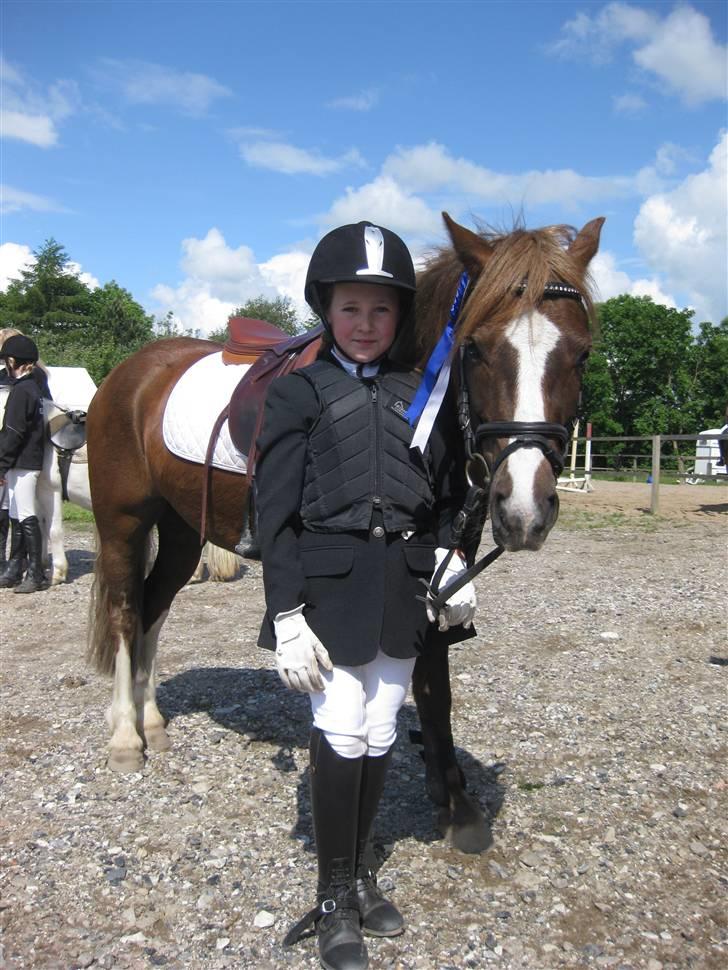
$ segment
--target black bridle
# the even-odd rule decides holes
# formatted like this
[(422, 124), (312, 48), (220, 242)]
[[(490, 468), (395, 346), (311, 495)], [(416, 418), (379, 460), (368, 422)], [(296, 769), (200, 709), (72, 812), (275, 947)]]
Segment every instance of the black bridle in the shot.
[[(500, 421), (478, 422), (473, 431), (473, 418), (465, 362), (468, 349), (463, 343), (458, 350), (459, 381), (458, 396), (458, 422), (464, 441), (466, 456), (466, 476), (469, 486), (463, 508), (454, 519), (451, 532), (451, 544), (453, 548), (460, 548), (468, 523), (474, 519), (484, 522), (489, 498), (490, 485), (499, 467), (516, 451), (525, 448), (538, 448), (549, 463), (557, 481), (564, 467), (566, 450), (572, 431), (563, 424), (548, 422)], [(497, 546), (478, 561), (462, 572), (441, 591), (439, 585), (451, 556), (446, 557), (428, 586), (430, 601), (436, 611), (442, 608), (449, 597), (482, 571), (504, 552), (504, 548)], [(557, 282), (547, 282), (543, 292), (543, 299), (573, 299), (584, 305), (583, 296), (579, 290), (569, 285)], [(513, 438), (510, 442), (498, 452), (489, 465), (480, 448), (481, 441), (502, 438)], [(519, 294), (525, 292), (525, 281), (518, 289)], [(553, 447), (554, 440), (560, 445), (560, 452)], [(475, 472), (479, 466), (480, 476)]]

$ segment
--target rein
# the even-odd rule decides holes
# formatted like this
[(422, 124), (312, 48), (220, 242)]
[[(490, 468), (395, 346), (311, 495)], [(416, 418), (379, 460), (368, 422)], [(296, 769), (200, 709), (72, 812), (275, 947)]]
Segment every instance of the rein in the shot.
[[(429, 599), (435, 611), (441, 609), (449, 598), (499, 557), (506, 550), (497, 546), (440, 590), (440, 583), (454, 552), (454, 548), (460, 547), (468, 523), (476, 517), (483, 519), (483, 512), (487, 507), (491, 482), (500, 466), (515, 452), (523, 448), (539, 448), (550, 465), (557, 480), (564, 468), (566, 450), (570, 436), (569, 431), (564, 425), (548, 422), (500, 421), (480, 422), (473, 431), (472, 413), (465, 364), (465, 350), (462, 344), (458, 353), (459, 375), (458, 404), (458, 423), (463, 437), (466, 453), (466, 476), (469, 486), (463, 508), (454, 519), (451, 530), (451, 543), (453, 547), (436, 572), (430, 584), (422, 580), (428, 589)], [(546, 283), (542, 298), (553, 299), (574, 299), (583, 304), (582, 294), (574, 287), (554, 281)], [(491, 438), (513, 438), (498, 454), (490, 467), (478, 448), (482, 440)], [(552, 444), (553, 438), (561, 445), (561, 452), (556, 451)], [(520, 296), (526, 289), (525, 280), (517, 289)], [(480, 467), (480, 476), (474, 476), (476, 465)], [(474, 477), (479, 477), (483, 484), (477, 485)], [(457, 321), (448, 321), (454, 328)]]

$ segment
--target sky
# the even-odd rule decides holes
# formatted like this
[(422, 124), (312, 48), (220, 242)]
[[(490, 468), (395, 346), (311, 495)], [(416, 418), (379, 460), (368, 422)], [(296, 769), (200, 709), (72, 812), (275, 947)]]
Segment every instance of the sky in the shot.
[(725, 1), (676, 3), (413, 0), (266, 0), (262, 2), (1, 0), (1, 155), (0, 291), (33, 260), (33, 252), (51, 237), (64, 246), (79, 276), (92, 287), (114, 280), (159, 319), (172, 311), (180, 327), (206, 333), (222, 327), (234, 309), (255, 296), (289, 296), (304, 318), (303, 285), (308, 258), (318, 238), (336, 225), (368, 219), (400, 233), (418, 260), (446, 241), (441, 211), (473, 229), (480, 223), (508, 230), (518, 218), (530, 228), (562, 222), (579, 228), (597, 215), (607, 217), (592, 270), (602, 301), (622, 293), (647, 295), (666, 306), (695, 309), (694, 321), (718, 322), (728, 314), (726, 227), (728, 215), (727, 10)]

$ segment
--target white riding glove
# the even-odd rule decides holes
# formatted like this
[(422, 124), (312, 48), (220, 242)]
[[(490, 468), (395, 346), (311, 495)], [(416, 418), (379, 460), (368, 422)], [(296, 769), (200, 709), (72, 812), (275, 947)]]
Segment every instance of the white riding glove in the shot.
[[(428, 593), (426, 604), (427, 615), (430, 622), (438, 621), (438, 627), (441, 632), (445, 632), (452, 626), (461, 624), (466, 630), (471, 626), (476, 611), (476, 594), (472, 582), (468, 581), (465, 585), (450, 596), (437, 614)], [(450, 560), (439, 583), (438, 592), (445, 591), (448, 584), (467, 568), (466, 564), (460, 552), (456, 549)], [(442, 548), (435, 549), (436, 568), (431, 581), (433, 580), (440, 566), (450, 550)]]
[(310, 693), (323, 690), (325, 685), (318, 665), (329, 671), (333, 668), (328, 652), (309, 627), (303, 615), (304, 606), (302, 605), (293, 610), (279, 613), (274, 619), (276, 642), (275, 658), (279, 675), (284, 685), (292, 689)]

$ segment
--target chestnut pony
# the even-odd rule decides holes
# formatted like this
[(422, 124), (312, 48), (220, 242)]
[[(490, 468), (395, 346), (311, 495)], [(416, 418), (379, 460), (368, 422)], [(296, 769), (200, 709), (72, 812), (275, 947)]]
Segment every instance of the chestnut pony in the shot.
[[(540, 548), (558, 514), (556, 479), (569, 423), (577, 409), (583, 367), (590, 348), (591, 301), (587, 267), (598, 248), (603, 218), (590, 221), (579, 233), (562, 226), (497, 235), (471, 232), (443, 214), (452, 244), (435, 255), (419, 275), (416, 304), (416, 345), (408, 350), (425, 362), (444, 327), (462, 272), (471, 278), (457, 326), (458, 353), (451, 380), (467, 388), (472, 462), (477, 462), (490, 489), (488, 504), (496, 544), (510, 551)], [(219, 351), (219, 345), (204, 340), (176, 338), (149, 344), (112, 370), (93, 399), (87, 419), (90, 484), (98, 535), (89, 653), (99, 672), (113, 674), (109, 767), (119, 771), (138, 771), (144, 763), (144, 748), (163, 751), (171, 744), (156, 702), (156, 652), (160, 631), (174, 598), (193, 573), (199, 558), (203, 468), (169, 453), (162, 439), (162, 417), (169, 394), (183, 372), (204, 356)], [(479, 808), (466, 795), (453, 744), (447, 651), (431, 651), (416, 660), (413, 687), (422, 729), (428, 793), (448, 814), (452, 842), (463, 851), (480, 851), (487, 843), (487, 826)], [(230, 550), (241, 537), (249, 486), (246, 476), (213, 468), (211, 473), (205, 538)], [(158, 554), (151, 572), (144, 578), (145, 539), (155, 524), (158, 531)]]

